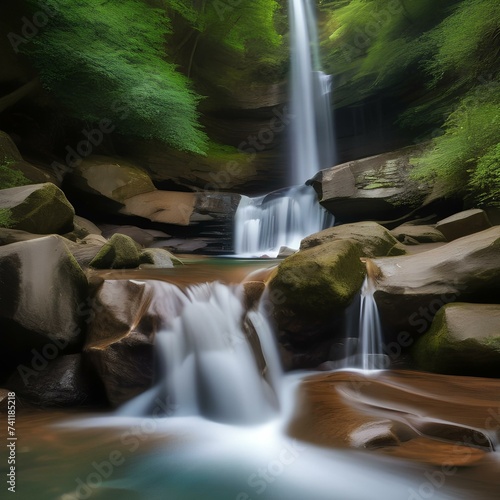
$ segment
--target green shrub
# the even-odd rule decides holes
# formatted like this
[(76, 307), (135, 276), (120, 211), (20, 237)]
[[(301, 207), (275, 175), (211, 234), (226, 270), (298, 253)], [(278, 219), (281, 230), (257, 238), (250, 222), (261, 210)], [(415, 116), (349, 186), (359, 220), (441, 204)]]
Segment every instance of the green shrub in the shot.
[(28, 179), (26, 178), (22, 172), (12, 169), (7, 165), (0, 165), (0, 189), (6, 189), (19, 186), (27, 185), (33, 183)]
[(9, 228), (12, 224), (13, 223), (10, 209), (6, 209), (0, 208), (0, 227), (7, 228)]

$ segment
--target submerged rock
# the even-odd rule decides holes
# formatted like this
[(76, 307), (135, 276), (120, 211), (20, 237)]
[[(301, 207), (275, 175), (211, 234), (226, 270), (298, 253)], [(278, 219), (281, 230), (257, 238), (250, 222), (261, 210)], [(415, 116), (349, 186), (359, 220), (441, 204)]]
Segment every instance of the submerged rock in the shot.
[(492, 225), (484, 211), (479, 209), (470, 209), (453, 215), (436, 223), (436, 227), (446, 238), (449, 242), (453, 240), (472, 234), (485, 230), (491, 227)]
[(405, 249), (387, 229), (377, 223), (368, 221), (337, 226), (327, 229), (309, 236), (302, 240), (301, 245), (302, 250), (310, 248), (330, 242), (335, 241), (348, 239), (353, 240), (359, 243), (364, 257), (376, 257), (402, 255), (406, 253)]
[(8, 228), (21, 230), (37, 234), (62, 234), (73, 230), (73, 219), (75, 212), (65, 195), (58, 187), (51, 183), (45, 183), (18, 187), (2, 190), (0, 198), (0, 210), (6, 210), (8, 215)]
[(151, 298), (146, 284), (125, 280), (103, 281), (93, 300), (93, 316), (90, 324), (84, 351), (103, 384), (108, 400), (115, 407), (127, 401), (151, 386), (153, 381), (154, 351), (154, 336), (158, 322), (152, 315), (146, 315)]
[(500, 377), (500, 305), (455, 303), (446, 305), (437, 313), (430, 329), (416, 344), (413, 353), (418, 369), (439, 373), (492, 377)]

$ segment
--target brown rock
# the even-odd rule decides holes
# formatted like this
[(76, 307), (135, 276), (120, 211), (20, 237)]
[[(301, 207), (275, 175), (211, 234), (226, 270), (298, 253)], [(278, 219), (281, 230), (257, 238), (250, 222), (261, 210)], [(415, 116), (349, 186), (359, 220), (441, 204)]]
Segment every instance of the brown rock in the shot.
[(450, 241), (469, 235), (488, 229), (492, 226), (485, 212), (479, 209), (471, 209), (453, 215), (445, 219), (439, 221), (436, 225), (436, 229), (440, 231), (445, 236), (448, 241)]

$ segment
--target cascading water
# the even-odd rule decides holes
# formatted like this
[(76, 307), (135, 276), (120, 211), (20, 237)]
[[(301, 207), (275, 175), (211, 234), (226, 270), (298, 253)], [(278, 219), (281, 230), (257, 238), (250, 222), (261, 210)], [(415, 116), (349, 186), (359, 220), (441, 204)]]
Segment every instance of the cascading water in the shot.
[[(244, 314), (241, 287), (231, 287), (218, 282), (193, 285), (184, 292), (174, 285), (161, 282), (148, 282), (154, 289), (151, 312), (160, 316), (166, 325), (157, 335), (157, 348), (160, 360), (159, 381), (154, 387), (125, 405), (119, 412), (123, 415), (147, 415), (152, 413), (155, 407), (167, 408), (166, 414), (177, 416), (202, 416), (215, 421), (245, 424), (262, 422), (276, 414), (281, 370), (271, 330), (262, 311), (251, 311), (247, 317), (259, 340), (252, 342), (243, 327)], [(264, 360), (266, 375), (262, 374), (256, 361), (259, 357)]]
[(375, 290), (373, 280), (368, 276), (365, 280), (362, 287), (361, 294), (359, 321), (358, 363), (363, 370), (373, 370), (385, 368), (386, 357), (383, 353), (383, 346), (382, 329), (379, 317), (378, 309), (373, 295)]
[(290, 183), (295, 186), (277, 194), (252, 199), (243, 197), (235, 218), (234, 248), (237, 255), (248, 257), (266, 255), (274, 258), (283, 246), (297, 249), (302, 238), (331, 226), (334, 222), (334, 217), (320, 206), (313, 188), (303, 184), (322, 168), (326, 168), (335, 165), (335, 144), (330, 97), (332, 78), (321, 71), (318, 48), (319, 46), (315, 15), (311, 0), (290, 0), (289, 5), (290, 16), (291, 56), (291, 107), (294, 118), (290, 129), (291, 159)]

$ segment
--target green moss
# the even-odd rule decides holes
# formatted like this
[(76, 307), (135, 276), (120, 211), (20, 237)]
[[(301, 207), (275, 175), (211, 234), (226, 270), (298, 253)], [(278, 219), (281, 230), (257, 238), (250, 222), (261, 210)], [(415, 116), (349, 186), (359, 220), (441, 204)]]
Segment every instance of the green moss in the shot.
[(29, 179), (26, 178), (22, 172), (9, 168), (9, 165), (14, 162), (0, 165), (0, 189), (6, 189), (19, 186), (28, 185), (32, 183)]
[(0, 208), (0, 227), (9, 228), (13, 225), (12, 214), (10, 210), (11, 209)]
[(360, 260), (362, 253), (361, 247), (356, 242), (349, 240), (341, 240), (324, 244), (298, 252), (284, 260), (280, 265), (275, 276), (270, 283), (270, 288), (286, 297), (282, 307), (292, 310), (299, 315), (312, 318), (323, 317), (331, 317), (332, 311), (344, 309), (352, 300), (361, 287), (365, 274), (365, 267)]
[(90, 263), (89, 266), (97, 269), (122, 269), (139, 267), (140, 261), (140, 254), (136, 243), (128, 236), (116, 232), (111, 238), (101, 249)]

